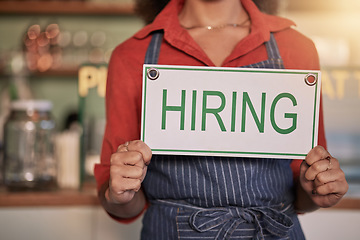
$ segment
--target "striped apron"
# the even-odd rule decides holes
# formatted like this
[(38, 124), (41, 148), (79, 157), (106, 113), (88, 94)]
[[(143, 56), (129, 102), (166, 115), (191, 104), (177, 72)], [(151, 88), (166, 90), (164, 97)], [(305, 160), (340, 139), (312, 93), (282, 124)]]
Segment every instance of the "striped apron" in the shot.
[[(150, 205), (143, 218), (142, 240), (155, 240), (188, 239), (194, 240), (209, 239), (305, 239), (293, 206), (294, 196), (292, 171), (290, 167), (291, 160), (282, 160), (255, 158), (244, 158), (205, 156), (183, 156), (153, 155), (143, 186)], [(252, 68), (272, 68), (283, 69), (284, 67), (275, 39), (272, 34), (270, 40), (265, 43), (267, 50), (268, 60), (243, 67)], [(157, 63), (163, 36), (163, 32), (155, 32), (148, 48), (144, 63), (153, 64)]]

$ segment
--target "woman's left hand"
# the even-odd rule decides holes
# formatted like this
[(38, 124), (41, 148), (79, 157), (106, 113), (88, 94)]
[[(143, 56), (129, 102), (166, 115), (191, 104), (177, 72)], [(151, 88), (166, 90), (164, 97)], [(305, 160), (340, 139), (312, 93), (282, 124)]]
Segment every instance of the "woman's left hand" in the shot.
[(340, 168), (338, 160), (332, 157), (327, 150), (320, 146), (317, 146), (310, 151), (301, 165), (300, 170), (300, 183), (302, 187), (312, 200), (318, 207), (330, 207), (338, 203), (348, 190), (348, 184), (345, 178), (345, 174)]

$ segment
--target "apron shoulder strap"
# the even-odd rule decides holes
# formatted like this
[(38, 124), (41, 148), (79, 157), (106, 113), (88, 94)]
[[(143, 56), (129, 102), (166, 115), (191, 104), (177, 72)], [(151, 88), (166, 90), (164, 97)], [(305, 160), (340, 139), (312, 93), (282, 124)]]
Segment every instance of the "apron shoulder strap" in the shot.
[(163, 37), (163, 31), (156, 31), (152, 33), (152, 38), (148, 47), (147, 50), (145, 57), (144, 64), (157, 64), (158, 62), (158, 61), (160, 50), (161, 45)]
[(281, 59), (280, 53), (279, 52), (277, 43), (275, 38), (273, 34), (274, 33), (270, 33), (270, 40), (267, 42), (265, 42), (266, 47), (268, 56), (268, 59)]

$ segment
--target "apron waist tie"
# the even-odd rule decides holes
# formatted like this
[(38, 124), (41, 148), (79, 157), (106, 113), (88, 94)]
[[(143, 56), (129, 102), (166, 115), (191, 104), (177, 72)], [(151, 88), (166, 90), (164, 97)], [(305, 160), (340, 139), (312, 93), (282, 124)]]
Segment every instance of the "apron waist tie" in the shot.
[(229, 206), (230, 207), (200, 208), (184, 203), (162, 200), (157, 200), (158, 203), (174, 205), (180, 207), (185, 207), (194, 209), (193, 213), (190, 215), (189, 222), (190, 226), (195, 230), (199, 232), (206, 232), (214, 228), (221, 226), (221, 227), (216, 236), (215, 240), (229, 239), (238, 226), (243, 223), (252, 223), (255, 227), (257, 233), (255, 239), (264, 239), (264, 229), (273, 235), (279, 237), (286, 237), (293, 224), (291, 218), (283, 213), (291, 207), (289, 206), (285, 209), (280, 211), (272, 207), (250, 207), (246, 208)]
[[(219, 226), (222, 226), (215, 239), (229, 239), (232, 234), (241, 223), (253, 223), (257, 232), (256, 239), (264, 239), (263, 229), (265, 229), (272, 234), (279, 237), (286, 237), (293, 224), (292, 220), (285, 214), (269, 207), (251, 207), (247, 208), (230, 207), (226, 208), (214, 208), (195, 211), (190, 217), (189, 222), (193, 229), (199, 232), (205, 232)], [(260, 221), (261, 218), (264, 221)]]

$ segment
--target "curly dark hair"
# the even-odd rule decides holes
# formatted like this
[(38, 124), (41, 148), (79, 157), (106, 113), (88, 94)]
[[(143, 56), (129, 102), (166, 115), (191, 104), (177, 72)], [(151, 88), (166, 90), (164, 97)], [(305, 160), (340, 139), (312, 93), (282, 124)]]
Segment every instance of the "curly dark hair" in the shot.
[[(146, 23), (151, 23), (157, 15), (165, 6), (170, 0), (135, 0), (135, 13), (142, 18), (145, 22)], [(279, 6), (278, 0), (253, 0), (253, 2), (257, 5), (260, 10), (266, 13), (271, 14), (276, 14), (278, 9), (278, 4)]]

